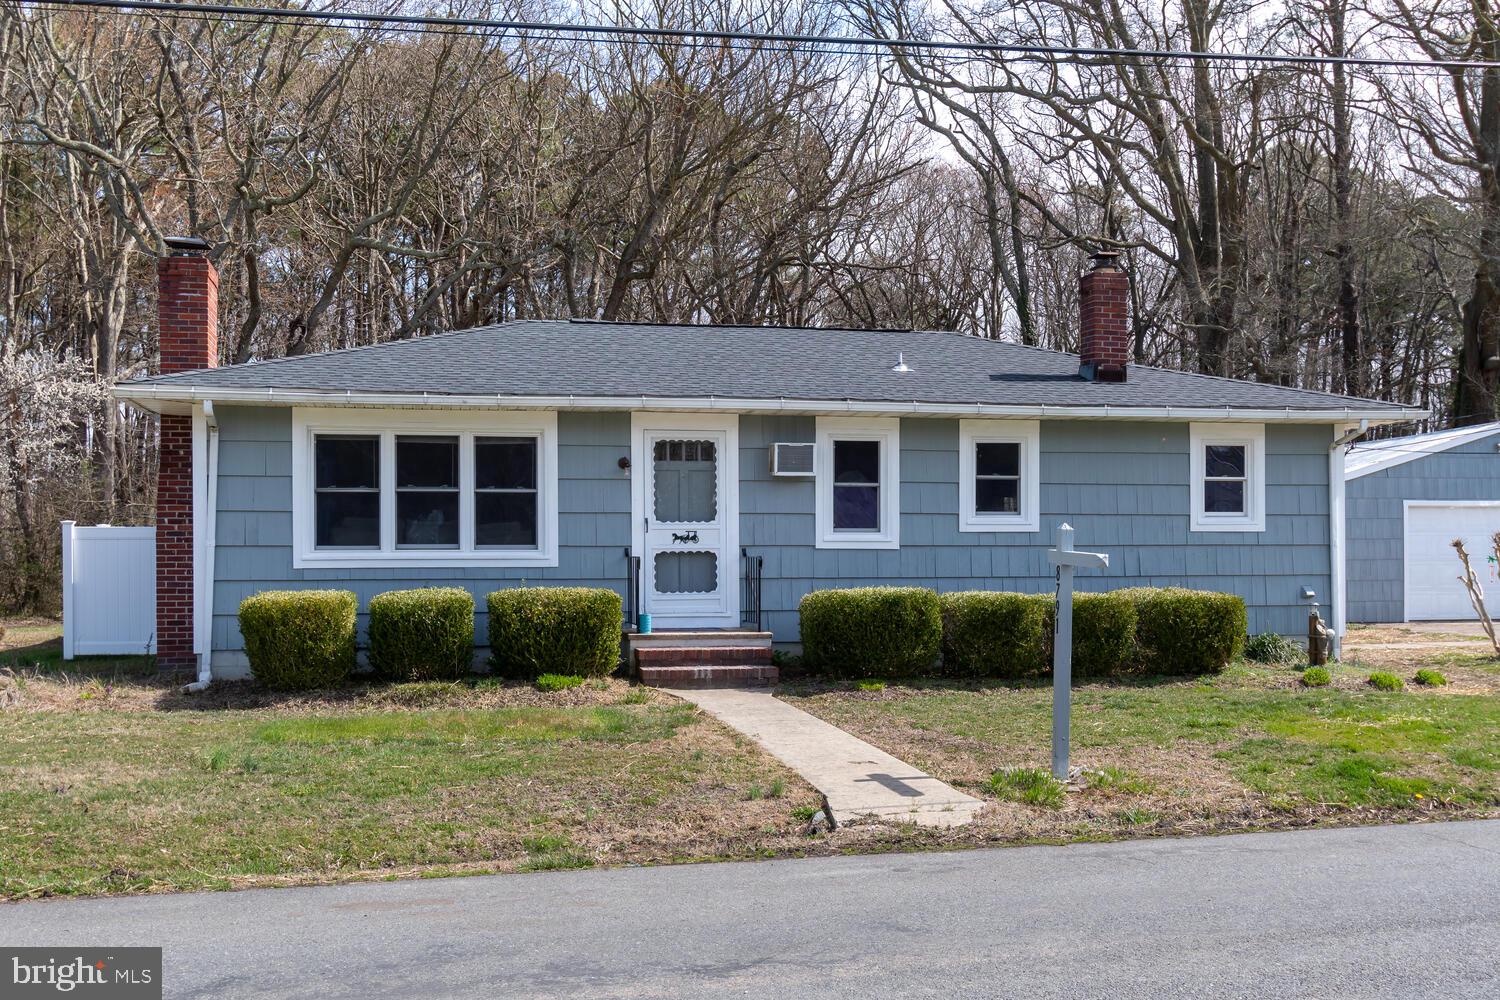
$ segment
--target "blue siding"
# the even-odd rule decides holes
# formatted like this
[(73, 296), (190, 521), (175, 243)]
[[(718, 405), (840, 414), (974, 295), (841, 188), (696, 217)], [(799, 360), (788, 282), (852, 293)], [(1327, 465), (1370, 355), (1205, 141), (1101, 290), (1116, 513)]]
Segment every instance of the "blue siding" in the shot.
[[(740, 419), (741, 545), (765, 559), (764, 598), (767, 625), (783, 643), (798, 640), (797, 603), (810, 589), (905, 582), (949, 590), (982, 588), (1042, 592), (1054, 586), (1045, 555), (1059, 522), (1073, 523), (1079, 546), (1111, 553), (1108, 572), (1080, 574), (1079, 587), (1101, 591), (1127, 585), (1177, 585), (1239, 593), (1249, 604), (1251, 629), (1300, 633), (1306, 618), (1300, 588), (1328, 591), (1327, 454), (1330, 431), (1325, 425), (1267, 427), (1267, 530), (1263, 533), (1194, 533), (1189, 531), (1188, 426), (1174, 423), (1053, 421), (1042, 423), (1040, 533), (960, 533), (957, 520), (958, 421), (948, 419), (904, 418), (901, 427), (901, 549), (873, 551), (816, 549), (813, 480), (769, 476), (767, 449), (773, 441), (812, 441), (816, 423), (813, 417), (745, 415)], [(483, 596), (491, 590), (522, 581), (609, 586), (623, 592), (626, 582), (625, 548), (630, 544), (630, 483), (615, 464), (629, 449), (630, 414), (559, 413), (560, 566), (554, 568), (494, 569), (292, 569), (289, 409), (222, 406), (213, 643), (216, 652), (242, 649), (235, 613), (241, 599), (263, 589), (344, 586), (357, 591), (362, 603), (384, 590), (432, 584), (462, 586), (474, 593), (480, 613), (477, 637), (484, 642)]]
[(1347, 611), (1350, 622), (1392, 622), (1405, 620), (1403, 500), (1500, 500), (1500, 433), (1442, 452), (1349, 480), (1346, 485)]
[(630, 542), (630, 484), (616, 464), (629, 450), (629, 413), (559, 413), (558, 418), (559, 511), (559, 566), (546, 568), (368, 569), (293, 569), (292, 561), (291, 474), (291, 409), (263, 407), (220, 407), (219, 489), (215, 566), (213, 646), (216, 651), (243, 649), (235, 612), (244, 597), (265, 589), (337, 586), (355, 590), (363, 608), (371, 597), (386, 590), (430, 585), (463, 587), (475, 594), (480, 644), (486, 637), (485, 594), (526, 580), (559, 585), (603, 585), (624, 593), (628, 569), (624, 553)]
[(958, 420), (907, 418), (901, 422), (901, 549), (893, 551), (816, 550), (813, 487), (810, 479), (777, 479), (769, 476), (767, 450), (772, 441), (813, 441), (814, 417), (746, 416), (741, 419), (742, 545), (765, 558), (763, 597), (767, 624), (781, 641), (797, 640), (797, 604), (806, 592), (829, 587), (903, 583), (931, 586), (939, 590), (985, 589), (1042, 592), (1055, 586), (1045, 553), (1063, 520), (1075, 526), (1079, 547), (1110, 553), (1110, 569), (1078, 575), (1080, 589), (1106, 590), (1135, 585), (1175, 585), (1237, 593), (1248, 601), (1251, 630), (1298, 634), (1305, 629), (1306, 606), (1298, 598), (1304, 586), (1326, 595), (1329, 587), (1327, 451), (1332, 431), (1324, 425), (1266, 427), (1268, 529), (1262, 533), (1196, 533), (1189, 530), (1189, 445), (1187, 424), (1131, 422), (1044, 421), (1041, 426), (1041, 531), (1034, 533), (965, 533), (958, 531)]

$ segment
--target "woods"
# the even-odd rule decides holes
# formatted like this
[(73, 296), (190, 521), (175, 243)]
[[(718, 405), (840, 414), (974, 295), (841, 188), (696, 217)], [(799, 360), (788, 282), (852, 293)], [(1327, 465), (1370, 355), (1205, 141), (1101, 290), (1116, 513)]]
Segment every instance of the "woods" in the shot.
[[(1500, 69), (1447, 66), (1455, 60), (1500, 60), (1500, 31), (1491, 1), (1289, 0), (1267, 6), (1181, 0), (1159, 7), (1115, 0), (1020, 0), (1004, 11), (969, 0), (842, 0), (837, 4), (679, 0), (552, 7), (471, 1), (448, 7), (336, 0), (329, 8), (815, 35), (938, 38), (1092, 50), (1080, 56), (529, 32), (68, 8), (7, 1), (0, 5), (0, 534), (0, 606), (47, 609), (55, 596), (57, 519), (126, 523), (150, 518), (154, 425), (140, 413), (107, 404), (106, 383), (149, 371), (155, 350), (153, 262), (170, 234), (202, 235), (222, 276), (221, 364), (268, 359), (529, 317), (949, 329), (1067, 351), (1076, 345), (1076, 278), (1093, 248), (1120, 249), (1130, 272), (1136, 362), (1422, 404), (1439, 426), (1494, 420), (1500, 350)], [(1186, 51), (1401, 58), (1425, 67), (1184, 59)]]

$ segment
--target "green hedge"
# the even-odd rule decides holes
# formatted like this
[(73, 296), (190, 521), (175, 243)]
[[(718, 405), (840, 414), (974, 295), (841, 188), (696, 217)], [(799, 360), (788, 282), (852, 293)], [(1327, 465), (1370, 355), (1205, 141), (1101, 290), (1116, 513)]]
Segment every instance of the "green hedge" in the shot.
[(520, 588), (492, 592), (487, 599), (492, 666), (504, 675), (534, 680), (544, 674), (603, 676), (612, 672), (619, 662), (622, 632), (622, 600), (615, 591), (599, 588), (557, 587)]
[(1147, 672), (1174, 675), (1219, 672), (1242, 653), (1246, 637), (1247, 615), (1244, 600), (1236, 595), (1178, 588), (1131, 588), (1113, 592), (1133, 601), (1137, 615), (1137, 646), (1141, 664)]
[(932, 671), (941, 649), (942, 618), (937, 595), (929, 589), (904, 587), (877, 587), (817, 591), (804, 596), (800, 604), (801, 635), (805, 662), (812, 669), (844, 676), (892, 678), (916, 675)]
[(1026, 594), (1002, 592), (971, 591), (946, 593), (939, 597), (942, 621), (942, 656), (944, 673), (959, 677), (1015, 678), (1038, 675), (1047, 668), (1053, 596), (1048, 594)]
[(243, 600), (237, 616), (253, 678), (269, 687), (284, 690), (304, 690), (338, 684), (347, 678), (355, 664), (355, 631), (358, 602), (354, 592), (338, 590), (264, 591)]
[[(1135, 601), (1117, 591), (1105, 593), (1075, 593), (1072, 644), (1072, 676), (1076, 679), (1108, 677), (1126, 672), (1134, 665), (1137, 643), (1138, 615)], [(1054, 630), (1052, 611), (1056, 608), (1049, 608), (1048, 625), (1049, 639)]]
[(408, 681), (455, 679), (468, 674), (472, 665), (474, 630), (474, 602), (470, 592), (460, 588), (425, 588), (382, 593), (369, 601), (368, 639), (370, 664), (378, 675), (391, 680)]

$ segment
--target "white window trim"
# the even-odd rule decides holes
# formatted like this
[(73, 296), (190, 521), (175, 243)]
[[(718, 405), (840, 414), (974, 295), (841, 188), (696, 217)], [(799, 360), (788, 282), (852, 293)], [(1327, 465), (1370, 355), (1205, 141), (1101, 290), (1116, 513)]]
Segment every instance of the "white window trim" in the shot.
[[(960, 532), (1035, 532), (1039, 530), (1040, 486), (1040, 422), (1023, 420), (960, 419), (959, 440), (959, 527)], [(976, 446), (981, 443), (1017, 443), (1020, 447), (1018, 500), (1020, 509), (1015, 514), (980, 512), (976, 509)]]
[[(555, 411), (457, 411), (429, 412), (417, 410), (293, 407), (292, 419), (293, 568), (389, 568), (419, 566), (439, 568), (478, 567), (554, 567), (558, 565), (558, 478), (557, 419)], [(381, 545), (379, 549), (320, 549), (315, 546), (314, 482), (314, 437), (317, 433), (378, 435), (380, 439)], [(460, 437), (460, 548), (415, 549), (395, 547), (395, 436), (404, 434), (453, 435)], [(538, 545), (532, 549), (474, 547), (474, 494), (473, 441), (474, 437), (538, 437)]]
[[(1190, 428), (1190, 486), (1191, 492), (1190, 529), (1196, 532), (1263, 532), (1265, 528), (1266, 463), (1265, 458), (1265, 429), (1263, 424), (1217, 423), (1191, 423)], [(1205, 448), (1211, 445), (1235, 445), (1245, 447), (1247, 483), (1245, 492), (1246, 510), (1243, 514), (1208, 513), (1204, 509)]]
[[(816, 547), (824, 549), (898, 549), (900, 522), (900, 418), (820, 417), (816, 419), (815, 488)], [(880, 528), (874, 531), (834, 530), (833, 525), (833, 445), (834, 439), (876, 441), (881, 443)]]

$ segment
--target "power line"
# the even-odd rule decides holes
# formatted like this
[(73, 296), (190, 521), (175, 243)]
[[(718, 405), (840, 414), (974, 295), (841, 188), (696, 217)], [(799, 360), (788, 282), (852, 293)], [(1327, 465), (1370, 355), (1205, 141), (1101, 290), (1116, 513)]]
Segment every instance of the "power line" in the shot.
[(1082, 59), (1127, 59), (1174, 60), (1191, 63), (1230, 62), (1277, 65), (1344, 66), (1432, 70), (1500, 70), (1500, 61), (1404, 59), (1378, 57), (1039, 45), (957, 40), (767, 32), (637, 25), (617, 25), (480, 18), (261, 7), (245, 5), (191, 2), (176, 3), (165, 0), (43, 0), (46, 6), (180, 14), (194, 14), (375, 25), (500, 31), (521, 34), (555, 34), (588, 37), (764, 43), (788, 45), (835, 45), (854, 50), (897, 50), (956, 51), (1006, 56), (1025, 61), (1076, 61)]

